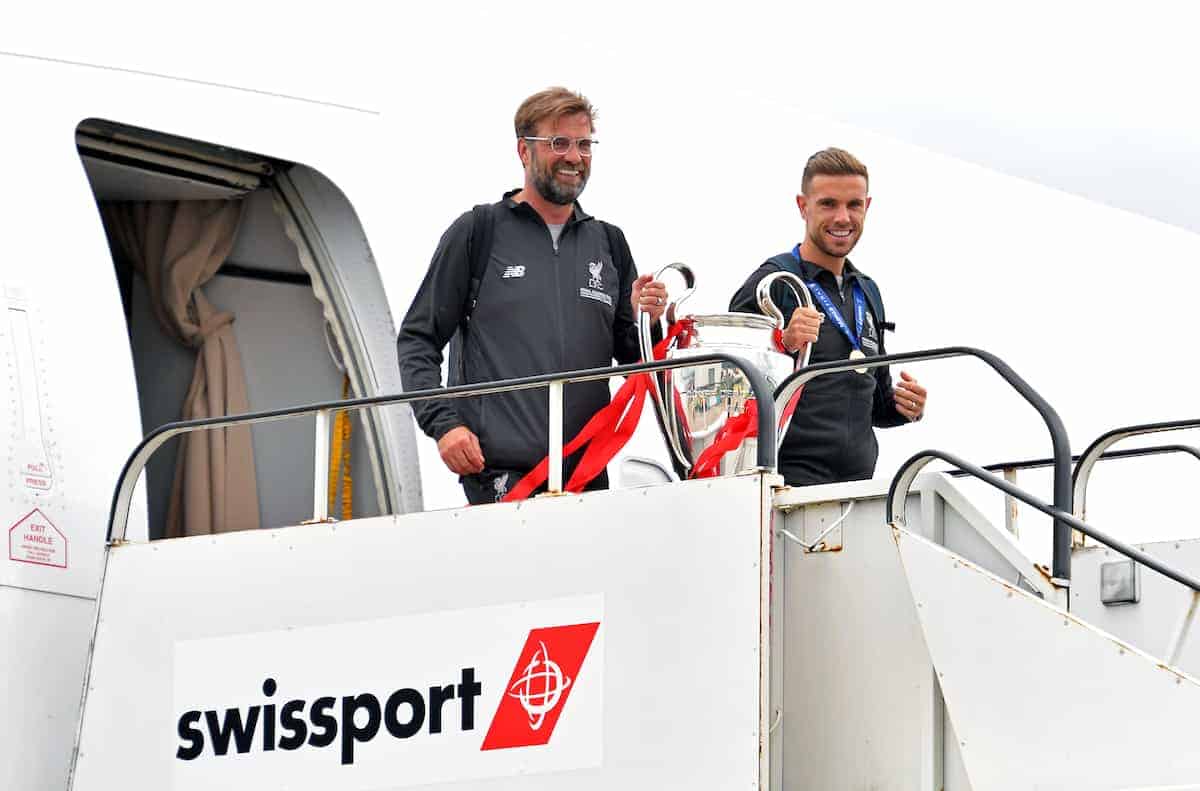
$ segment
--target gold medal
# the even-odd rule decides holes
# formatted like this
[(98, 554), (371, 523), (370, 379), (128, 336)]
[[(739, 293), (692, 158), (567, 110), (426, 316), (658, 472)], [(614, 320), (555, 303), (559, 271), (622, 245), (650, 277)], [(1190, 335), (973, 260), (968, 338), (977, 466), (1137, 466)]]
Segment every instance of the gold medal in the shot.
[[(853, 349), (850, 353), (848, 359), (851, 360), (858, 360), (867, 358), (864, 352), (859, 349)], [(855, 372), (861, 374), (867, 374), (870, 369), (863, 367), (865, 368), (858, 368), (854, 369)]]

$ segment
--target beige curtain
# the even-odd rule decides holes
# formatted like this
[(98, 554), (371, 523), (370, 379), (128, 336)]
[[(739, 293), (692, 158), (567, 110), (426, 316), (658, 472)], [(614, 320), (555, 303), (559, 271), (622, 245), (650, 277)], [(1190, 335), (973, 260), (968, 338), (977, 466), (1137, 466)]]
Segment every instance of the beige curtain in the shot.
[[(156, 317), (164, 329), (179, 342), (197, 350), (194, 375), (180, 414), (183, 420), (207, 418), (248, 411), (245, 380), (233, 328), (234, 315), (216, 310), (200, 288), (211, 279), (230, 253), (242, 213), (242, 201), (208, 200), (198, 201), (112, 202), (101, 206), (107, 230), (146, 281)], [(165, 535), (173, 537), (259, 528), (259, 509), (251, 435), (249, 426), (193, 433), (180, 438)]]

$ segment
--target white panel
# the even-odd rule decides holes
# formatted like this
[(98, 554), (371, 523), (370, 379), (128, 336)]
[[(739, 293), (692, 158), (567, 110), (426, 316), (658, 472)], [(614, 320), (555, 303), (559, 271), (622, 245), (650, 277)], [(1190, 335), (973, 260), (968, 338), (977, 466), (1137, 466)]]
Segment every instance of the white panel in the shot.
[[(1190, 591), (1177, 583), (1147, 568), (1140, 569), (1141, 600), (1136, 604), (1105, 606), (1100, 599), (1100, 568), (1102, 564), (1124, 560), (1122, 555), (1103, 547), (1090, 545), (1072, 552), (1072, 577), (1071, 612), (1076, 615), (1153, 655), (1166, 657), (1170, 644), (1190, 602)], [(1200, 576), (1200, 540), (1183, 540), (1140, 544), (1138, 548), (1170, 565), (1195, 577)], [(1193, 628), (1176, 663), (1178, 667), (1194, 675), (1200, 675), (1200, 633)]]
[[(49, 191), (57, 222), (43, 226), (26, 208), (6, 207), (0, 194), (0, 211), (18, 219), (6, 226), (6, 251), (0, 266), (0, 365), (7, 383), (6, 431), (0, 433), (0, 454), (9, 460), (0, 523), (6, 537), (0, 557), (0, 584), (79, 596), (95, 596), (109, 507), (118, 471), (140, 436), (128, 340), (117, 283), (90, 189), (72, 144), (48, 152), (42, 142), (29, 140), (26, 155), (34, 161), (53, 155), (74, 166), (64, 173), (52, 168), (38, 177)], [(143, 499), (138, 498), (131, 523), (134, 535), (144, 533)], [(43, 555), (33, 544), (40, 536), (51, 542)], [(20, 137), (30, 132), (24, 129), (5, 133)], [(19, 171), (10, 171), (11, 178), (24, 178)]]
[(1130, 787), (1178, 785), (1200, 779), (1200, 752), (1196, 748), (1194, 722), (1200, 707), (1200, 682), (1159, 664), (1155, 659), (905, 530), (893, 531), (970, 781), (975, 791), (1022, 789), (1116, 789)]
[(0, 713), (0, 789), (60, 791), (66, 788), (71, 753), (77, 728), (83, 682), (94, 621), (94, 600), (4, 587), (0, 586)]
[[(776, 525), (811, 542), (825, 526), (821, 516), (831, 508), (843, 512), (847, 500), (854, 505), (841, 527), (838, 551), (807, 553), (794, 542), (778, 536), (775, 545), (776, 591), (785, 632), (782, 648), (773, 655), (780, 722), (775, 732), (775, 759), (782, 762), (782, 789), (874, 788), (883, 791), (934, 791), (939, 787), (941, 711), (930, 663), (884, 517), (879, 484), (857, 483), (792, 490), (776, 497), (776, 506), (809, 497), (816, 502), (776, 516)], [(919, 494), (910, 497), (910, 511), (919, 511)]]
[[(173, 673), (187, 641), (229, 639), (230, 653), (217, 682), (246, 690), (211, 704), (213, 709), (263, 702), (257, 686), (268, 676), (281, 680), (280, 697), (291, 694), (281, 679), (311, 669), (305, 655), (258, 651), (258, 635), (288, 629), (300, 632), (390, 619), (421, 618), (498, 605), (537, 604), (570, 597), (603, 597), (603, 763), (599, 768), (487, 781), (488, 789), (755, 788), (759, 777), (763, 499), (760, 476), (552, 498), (459, 510), (119, 546), (110, 553), (75, 785), (79, 791), (125, 787), (168, 788), (180, 745), (172, 692), (194, 681)], [(380, 628), (370, 650), (391, 656), (391, 682), (399, 686), (437, 650), (399, 630)], [(334, 639), (331, 695), (349, 693), (379, 667), (358, 638)], [(488, 629), (470, 630), (452, 613), (444, 619), (445, 645), (472, 645), (476, 659), (495, 649)], [(504, 691), (491, 679), (512, 673), (515, 658), (509, 645), (500, 667), (489, 663), (479, 707), (486, 726)], [(326, 750), (337, 788), (358, 788), (372, 766), (368, 750), (352, 765), (339, 768), (337, 750)], [(305, 778), (303, 766), (272, 750), (273, 783), (293, 788)], [(264, 759), (262, 751), (234, 757), (249, 767)], [(389, 764), (396, 788), (403, 786), (403, 764)], [(438, 788), (480, 787), (449, 780)], [(477, 740), (463, 755), (464, 764), (480, 748)], [(262, 787), (240, 779), (228, 788)]]
[(963, 763), (959, 742), (948, 712), (944, 711), (944, 791), (972, 791), (971, 785), (966, 768)]
[[(966, 558), (997, 575), (1014, 582), (1018, 582), (1056, 604), (1064, 598), (1062, 592), (1049, 583), (1047, 570), (1038, 568), (1029, 558), (1012, 534), (994, 525), (981, 512), (946, 475), (934, 473), (922, 481), (923, 485), (932, 487), (949, 507), (945, 511), (945, 521), (941, 543), (948, 549)], [(964, 483), (974, 482), (967, 478)]]
[[(0, 259), (0, 362), (7, 398), (0, 438), (0, 457), (8, 460), (2, 497), (4, 546), (0, 554), (0, 789), (60, 791), (64, 788), (77, 720), (100, 571), (107, 518), (117, 474), (141, 435), (133, 372), (119, 290), (97, 210), (74, 143), (74, 128), (85, 112), (66, 103), (22, 62), (0, 57), (0, 74), (8, 115), (21, 120), (4, 128), (0, 150), (6, 187), (0, 190), (0, 216), (4, 217), (4, 255)], [(144, 498), (140, 490), (135, 497), (131, 535), (145, 535)], [(56, 543), (39, 547), (36, 537), (50, 537)], [(94, 97), (102, 92), (74, 86)]]

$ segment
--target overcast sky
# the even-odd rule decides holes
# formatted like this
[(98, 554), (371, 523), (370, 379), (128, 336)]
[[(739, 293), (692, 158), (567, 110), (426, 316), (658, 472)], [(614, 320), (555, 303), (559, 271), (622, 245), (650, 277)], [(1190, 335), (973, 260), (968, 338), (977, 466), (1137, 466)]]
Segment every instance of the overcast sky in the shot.
[(694, 81), (699, 73), (714, 87), (714, 95), (734, 90), (779, 101), (1009, 174), (1029, 179), (1200, 232), (1200, 110), (1194, 97), (1200, 67), (1195, 4), (1182, 2), (1105, 3), (1014, 0), (1002, 3), (940, 2), (876, 3), (740, 3), (717, 12), (685, 11), (674, 3), (646, 10), (645, 4), (618, 3), (583, 25), (589, 39), (623, 65), (671, 66)]
[[(1193, 97), (1200, 68), (1195, 3), (1152, 0), (1133, 3), (1022, 0), (988, 3), (917, 0), (906, 2), (743, 2), (721, 5), (633, 0), (551, 7), (453, 1), (384, 7), (358, 0), (343, 0), (333, 14), (328, 6), (211, 1), (211, 14), (188, 16), (186, 37), (157, 35), (165, 21), (159, 3), (131, 0), (112, 6), (45, 3), (16, 9), (0, 32), (0, 51), (34, 53), (221, 82), (376, 109), (476, 53), (479, 30), (486, 30), (503, 56), (492, 65), (516, 83), (545, 84), (587, 62), (660, 82), (666, 102), (674, 84), (710, 86), (713, 98), (741, 94), (778, 101), (988, 167), (1200, 232), (1200, 111)], [(256, 45), (224, 47), (216, 59), (210, 42), (244, 37), (253, 35)], [(264, 68), (263, 53), (269, 51), (276, 68)], [(412, 54), (413, 69), (395, 68)]]

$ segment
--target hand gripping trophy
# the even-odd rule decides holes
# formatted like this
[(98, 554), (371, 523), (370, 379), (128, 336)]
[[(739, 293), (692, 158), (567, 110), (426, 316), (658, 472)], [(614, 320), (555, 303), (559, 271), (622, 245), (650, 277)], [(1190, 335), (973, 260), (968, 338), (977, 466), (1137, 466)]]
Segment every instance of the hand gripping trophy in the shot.
[[(652, 376), (650, 394), (677, 472), (683, 477), (709, 477), (753, 469), (759, 438), (755, 436), (756, 407), (746, 376), (735, 366), (725, 363), (707, 363), (693, 367), (671, 370)], [(797, 368), (807, 364), (808, 347), (797, 361), (785, 351), (780, 340), (785, 318), (770, 296), (770, 289), (777, 280), (790, 288), (801, 306), (812, 306), (812, 297), (802, 280), (789, 272), (777, 272), (763, 279), (755, 292), (762, 315), (740, 313), (693, 314), (678, 318), (678, 306), (695, 291), (695, 275), (686, 264), (672, 263), (655, 274), (656, 281), (671, 269), (682, 275), (687, 289), (670, 305), (666, 315), (671, 321), (665, 358), (675, 360), (718, 352), (740, 357), (763, 373), (773, 389)], [(654, 359), (650, 316), (642, 313), (638, 326), (644, 360)], [(782, 416), (780, 437), (786, 427), (795, 398), (788, 404), (776, 404), (776, 414)]]

